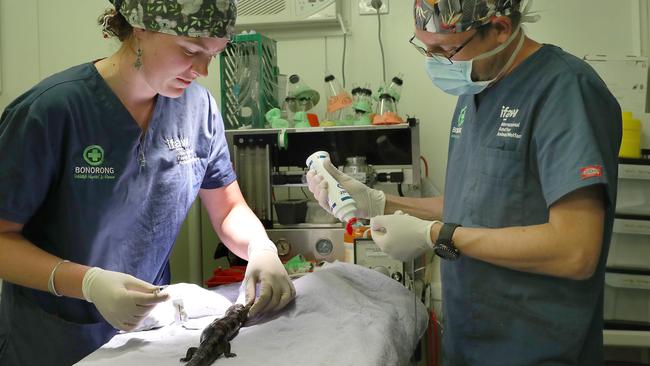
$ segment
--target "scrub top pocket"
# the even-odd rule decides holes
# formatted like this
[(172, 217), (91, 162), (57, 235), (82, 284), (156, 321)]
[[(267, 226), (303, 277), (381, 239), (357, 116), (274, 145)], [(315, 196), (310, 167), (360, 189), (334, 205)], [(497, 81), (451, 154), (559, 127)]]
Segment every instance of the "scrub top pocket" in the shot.
[(493, 228), (522, 225), (523, 219), (523, 175), (524, 165), (521, 153), (514, 151), (506, 151), (481, 147), (474, 175), (474, 183), (469, 198), (470, 216), (474, 225)]

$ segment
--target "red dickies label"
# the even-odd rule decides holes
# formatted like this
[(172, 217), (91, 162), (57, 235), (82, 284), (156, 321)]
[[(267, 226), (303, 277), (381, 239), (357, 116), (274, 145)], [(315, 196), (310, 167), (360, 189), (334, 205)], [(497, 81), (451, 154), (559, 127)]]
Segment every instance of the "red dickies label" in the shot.
[(587, 179), (596, 177), (600, 177), (603, 175), (603, 171), (602, 166), (596, 165), (592, 165), (594, 166), (588, 166), (580, 169), (580, 175), (582, 180), (586, 180)]

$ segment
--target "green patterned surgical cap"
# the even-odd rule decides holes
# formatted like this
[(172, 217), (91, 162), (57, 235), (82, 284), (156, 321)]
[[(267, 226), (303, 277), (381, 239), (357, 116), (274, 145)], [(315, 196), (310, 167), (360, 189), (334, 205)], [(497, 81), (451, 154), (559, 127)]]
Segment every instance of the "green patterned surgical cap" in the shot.
[(131, 26), (153, 31), (174, 35), (192, 37), (204, 37), (231, 38), (234, 33), (235, 22), (237, 13), (237, 7), (236, 0), (109, 0), (126, 19)]
[[(532, 0), (525, 3), (528, 5), (524, 10), (521, 6), (524, 0), (414, 0), (414, 15), (417, 28), (424, 30), (429, 26), (433, 25), (429, 31), (437, 33), (458, 33), (477, 28), (490, 22), (493, 17), (504, 15), (509, 15), (516, 11), (527, 12)], [(533, 18), (527, 17), (521, 21), (533, 21)]]

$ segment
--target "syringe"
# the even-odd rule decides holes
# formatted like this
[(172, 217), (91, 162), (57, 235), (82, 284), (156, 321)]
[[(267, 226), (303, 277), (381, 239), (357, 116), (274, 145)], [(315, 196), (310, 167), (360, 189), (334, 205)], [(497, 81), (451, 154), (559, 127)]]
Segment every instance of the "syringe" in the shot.
[(327, 181), (328, 185), (328, 204), (331, 212), (339, 219), (346, 223), (346, 229), (351, 235), (353, 225), (358, 221), (355, 216), (357, 209), (356, 203), (347, 191), (340, 183), (333, 178), (323, 165), (323, 161), (330, 158), (329, 153), (323, 151), (319, 151), (312, 154), (306, 161), (307, 169), (313, 169)]

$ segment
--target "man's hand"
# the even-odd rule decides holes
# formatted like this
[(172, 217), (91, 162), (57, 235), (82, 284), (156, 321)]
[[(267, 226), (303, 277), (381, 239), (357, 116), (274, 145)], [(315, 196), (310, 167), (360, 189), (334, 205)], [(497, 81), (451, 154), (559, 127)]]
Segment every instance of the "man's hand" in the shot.
[[(295, 289), (288, 275), (277, 254), (277, 250), (275, 244), (271, 241), (267, 239), (265, 240), (253, 240), (249, 243), (248, 250), (248, 263), (243, 284), (246, 294), (246, 303), (250, 303), (253, 299), (255, 301), (249, 312), (249, 317), (253, 317), (259, 313), (269, 311), (276, 311), (285, 307), (295, 296)], [(260, 283), (259, 297), (255, 300), (256, 290), (256, 283)]]
[[(379, 215), (383, 215), (386, 201), (385, 195), (382, 191), (373, 189), (341, 172), (332, 165), (329, 159), (324, 159), (323, 165), (333, 178), (337, 180), (356, 202), (357, 206), (356, 218), (370, 218)], [(313, 170), (309, 170), (306, 176), (309, 188), (321, 206), (331, 213), (331, 211), (328, 200), (328, 186), (327, 181)], [(338, 219), (343, 220), (340, 216)]]
[(435, 230), (434, 234), (436, 238), (440, 227), (433, 224), (439, 221), (427, 221), (401, 213), (399, 210), (396, 214), (379, 216), (372, 218), (370, 222), (372, 237), (375, 243), (379, 246), (381, 250), (397, 260), (404, 261), (409, 261), (433, 248), (432, 236), (432, 230)]
[(141, 320), (151, 311), (156, 304), (168, 300), (168, 295), (158, 292), (159, 287), (138, 279), (130, 275), (118, 272), (108, 271), (95, 267), (90, 269), (85, 273), (82, 285), (83, 294), (86, 300), (95, 304), (101, 315), (116, 329), (130, 331), (136, 328)]

